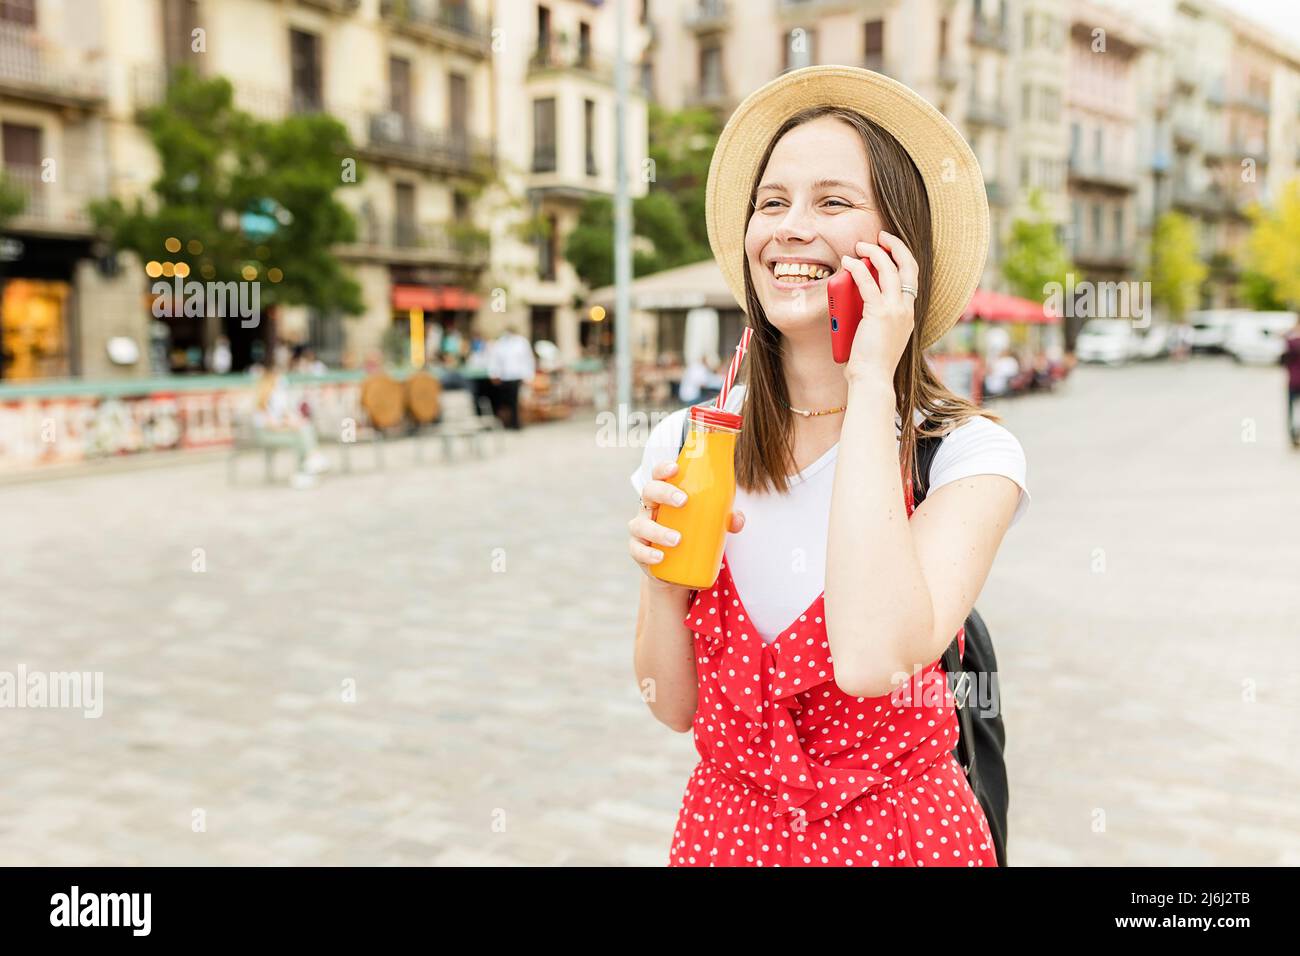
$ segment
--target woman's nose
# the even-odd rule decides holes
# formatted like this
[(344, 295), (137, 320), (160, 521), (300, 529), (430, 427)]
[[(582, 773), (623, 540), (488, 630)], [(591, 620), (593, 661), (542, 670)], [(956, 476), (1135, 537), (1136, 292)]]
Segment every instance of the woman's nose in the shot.
[(805, 242), (811, 240), (815, 234), (811, 217), (800, 205), (792, 204), (782, 218), (775, 231), (775, 237), (779, 242), (796, 241)]

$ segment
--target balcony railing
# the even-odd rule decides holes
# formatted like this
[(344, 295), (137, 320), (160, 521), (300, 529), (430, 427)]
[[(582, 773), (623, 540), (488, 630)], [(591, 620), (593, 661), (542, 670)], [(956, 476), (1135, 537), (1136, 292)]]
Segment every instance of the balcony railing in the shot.
[(89, 106), (104, 100), (106, 87), (102, 70), (83, 63), (74, 69), (55, 55), (61, 45), (40, 36), (33, 28), (0, 23), (0, 92), (11, 96), (73, 106)]
[(355, 12), (360, 6), (360, 0), (300, 0), (303, 4), (335, 13), (344, 14)]
[(698, 0), (693, 6), (689, 7), (685, 16), (685, 22), (688, 28), (699, 31), (722, 28), (727, 24), (729, 15), (728, 4), (723, 0)]
[(394, 28), (432, 39), (458, 41), (485, 53), (490, 49), (491, 32), (488, 24), (477, 16), (466, 3), (451, 4), (434, 0), (380, 0), (380, 15)]
[(1138, 176), (1136, 169), (1128, 164), (1108, 162), (1091, 157), (1072, 155), (1069, 158), (1069, 175), (1076, 180), (1126, 190), (1136, 189)]
[(26, 199), (24, 207), (10, 222), (9, 228), (26, 229), (40, 231), (88, 234), (93, 223), (85, 209), (89, 198), (72, 194), (66, 183), (85, 183), (84, 170), (62, 168), (56, 181), (48, 182), (42, 178), (43, 166), (7, 164), (2, 167), (3, 178)]
[(1250, 93), (1242, 93), (1232, 98), (1234, 105), (1267, 115), (1272, 111), (1269, 96)]
[(889, 76), (896, 76), (896, 73), (890, 61), (886, 59), (883, 53), (867, 55), (862, 62), (862, 66), (867, 69)]
[(605, 81), (611, 81), (614, 73), (613, 64), (592, 54), (590, 50), (564, 50), (555, 42), (541, 44), (530, 57), (528, 68), (529, 74), (543, 71), (562, 70), (575, 70)]
[(1072, 250), (1072, 256), (1076, 263), (1083, 265), (1110, 267), (1117, 267), (1132, 264), (1136, 258), (1136, 249), (1132, 244), (1125, 242), (1103, 242), (1099, 243), (1076, 241)]
[(436, 128), (415, 123), (410, 118), (394, 112), (369, 114), (367, 146), (371, 151), (415, 165), (430, 168), (445, 168), (470, 173), (479, 165), (493, 163), (495, 155), (495, 145), (492, 140), (474, 136), (463, 130)]
[[(234, 105), (262, 120), (274, 120), (301, 113), (321, 113), (335, 118), (345, 126), (353, 143), (367, 153), (418, 168), (476, 174), (482, 166), (495, 164), (495, 141), (458, 130), (429, 126), (395, 112), (373, 112), (331, 102), (304, 93), (258, 87), (241, 80), (234, 83)], [(165, 99), (167, 85), (165, 73), (159, 69), (150, 67), (136, 70), (132, 77), (132, 92), (135, 109), (139, 111), (159, 106)]]
[(972, 27), (970, 39), (973, 45), (999, 50), (1005, 52), (1009, 50), (1009, 37), (1004, 24), (998, 20), (987, 18), (977, 18), (972, 20)]
[(344, 247), (344, 251), (354, 254), (415, 260), (432, 260), (454, 262), (468, 265), (484, 263), (487, 259), (490, 246), (489, 232), (468, 223), (452, 222), (419, 223), (402, 219), (388, 221), (358, 215), (358, 239), (354, 246)]
[(531, 167), (532, 172), (538, 173), (553, 172), (557, 170), (558, 166), (557, 152), (555, 148), (534, 150)]
[(968, 122), (976, 125), (1006, 127), (1008, 123), (1008, 118), (1004, 102), (999, 97), (980, 97), (972, 96), (967, 113)]
[(688, 89), (686, 96), (687, 106), (716, 108), (728, 105), (729, 97), (725, 84), (718, 82), (704, 82), (696, 85)]

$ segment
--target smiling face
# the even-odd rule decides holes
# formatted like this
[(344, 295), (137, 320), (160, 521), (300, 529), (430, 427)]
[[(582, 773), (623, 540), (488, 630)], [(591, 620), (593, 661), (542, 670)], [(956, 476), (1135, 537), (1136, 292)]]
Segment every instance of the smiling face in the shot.
[(761, 178), (746, 231), (745, 250), (756, 293), (768, 320), (785, 335), (816, 329), (824, 330), (828, 315), (825, 287), (828, 277), (840, 269), (841, 255), (852, 255), (856, 241), (876, 242), (884, 224), (871, 191), (868, 154), (860, 134), (842, 120), (827, 115), (792, 128), (777, 142)]

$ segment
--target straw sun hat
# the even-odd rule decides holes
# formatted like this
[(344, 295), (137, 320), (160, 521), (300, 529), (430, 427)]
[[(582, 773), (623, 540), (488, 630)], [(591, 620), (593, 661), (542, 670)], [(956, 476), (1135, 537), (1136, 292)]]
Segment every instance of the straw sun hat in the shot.
[(787, 118), (812, 106), (833, 105), (857, 111), (891, 134), (910, 155), (924, 181), (931, 210), (934, 266), (928, 313), (918, 319), (920, 347), (929, 347), (959, 320), (976, 288), (984, 268), (989, 238), (989, 211), (982, 172), (976, 157), (960, 133), (937, 109), (905, 85), (873, 71), (845, 66), (814, 66), (788, 72), (752, 93), (735, 109), (720, 136), (711, 161), (706, 190), (706, 223), (711, 249), (734, 296), (745, 310), (744, 274), (746, 215), (752, 188), (770, 138)]

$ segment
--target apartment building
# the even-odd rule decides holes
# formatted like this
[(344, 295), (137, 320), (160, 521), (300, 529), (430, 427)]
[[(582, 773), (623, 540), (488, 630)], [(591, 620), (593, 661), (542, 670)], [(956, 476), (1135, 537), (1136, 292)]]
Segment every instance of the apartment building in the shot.
[[(491, 226), (491, 300), (480, 313), (480, 329), (489, 337), (511, 323), (535, 341), (552, 341), (567, 360), (586, 354), (610, 354), (613, 346), (612, 321), (595, 319), (579, 310), (586, 287), (562, 252), (587, 199), (613, 196), (616, 180), (615, 103), (616, 5), (582, 0), (497, 0), (495, 20), (503, 29), (501, 48), (494, 57), (495, 106), (502, 189)], [(628, 4), (625, 35), (629, 92), (625, 144), (629, 187), (632, 197), (644, 195), (649, 185), (643, 166), (648, 153), (646, 103), (636, 65), (650, 38), (634, 4)], [(529, 222), (541, 229), (534, 236), (521, 234)]]
[(365, 310), (361, 317), (288, 306), (253, 331), (215, 317), (166, 318), (161, 343), (171, 371), (201, 370), (205, 348), (222, 332), (231, 337), (237, 367), (264, 355), (276, 338), (312, 344), (327, 362), (358, 361), (395, 341), (439, 343), (441, 327), (467, 329), (484, 305), (481, 289), (488, 264), (488, 236), (478, 195), (494, 175), (495, 157), (488, 0), (8, 0), (0, 5), (0, 120), (7, 180), (30, 196), (26, 210), (5, 227), (5, 377), (141, 375), (151, 370), (146, 357), (119, 367), (107, 357), (108, 338), (130, 338), (143, 353), (160, 339), (143, 300), (147, 277), (132, 256), (108, 257), (92, 240), (85, 202), (110, 195), (129, 200), (147, 194), (158, 172), (158, 158), (140, 122), (141, 111), (162, 102), (170, 70), (182, 65), (232, 81), (236, 106), (266, 120), (313, 112), (329, 113), (345, 123), (356, 149), (364, 181), (338, 194), (358, 218), (357, 241), (338, 251), (362, 287)]
[(109, 363), (97, 333), (119, 321), (120, 297), (96, 307), (106, 320), (95, 324), (87, 303), (110, 277), (100, 266), (85, 203), (106, 193), (103, 160), (106, 131), (107, 78), (97, 55), (101, 44), (98, 8), (64, 0), (8, 0), (0, 5), (0, 145), (5, 183), (23, 204), (20, 212), (4, 225), (0, 243), (0, 276), (3, 280), (3, 298), (0, 304), (0, 381), (69, 376), (95, 370)]
[(987, 185), (993, 228), (984, 286), (1000, 289), (1002, 246), (1013, 217), (1023, 211), (1028, 187), (1037, 187), (1046, 199), (1050, 216), (1063, 226), (1067, 219), (1065, 167), (1067, 145), (1063, 109), (1063, 62), (1068, 25), (1065, 0), (798, 0), (649, 0), (645, 15), (655, 37), (641, 69), (645, 87), (664, 107), (704, 106), (724, 117), (749, 93), (786, 70), (814, 64), (839, 63), (870, 68), (904, 82), (932, 102), (962, 130), (980, 161)]
[[(274, 337), (311, 344), (328, 363), (358, 362), (385, 346), (407, 341), (418, 361), (422, 343), (440, 343), (442, 328), (467, 328), (482, 304), (478, 291), (487, 263), (487, 236), (471, 197), (492, 173), (495, 157), (491, 117), (490, 36), (485, 4), (426, 0), (129, 0), (156, 29), (117, 34), (112, 63), (131, 95), (121, 106), (125, 141), (140, 136), (125, 120), (161, 97), (168, 71), (182, 64), (232, 81), (236, 105), (265, 120), (318, 111), (332, 115), (346, 125), (364, 171), (362, 182), (338, 193), (358, 219), (357, 241), (338, 251), (361, 286), (365, 310), (359, 317), (293, 306), (280, 311), (273, 328), (258, 330), (265, 345)], [(115, 192), (126, 193), (137, 183), (139, 160), (114, 163)], [(210, 316), (205, 329), (175, 327), (175, 335), (209, 342), (217, 331)], [(235, 345), (236, 364), (257, 357), (256, 352), (241, 355), (240, 329), (225, 328)], [(190, 37), (202, 29), (205, 49), (196, 51)], [(123, 142), (123, 150), (139, 154), (139, 142)]]
[(1146, 51), (1147, 38), (1116, 12), (1087, 3), (1070, 4), (1071, 19), (1067, 54), (1065, 111), (1069, 132), (1068, 175), (1070, 208), (1069, 249), (1073, 260), (1092, 281), (1107, 282), (1134, 279), (1140, 266), (1137, 245), (1139, 179), (1152, 171), (1139, 168), (1141, 60)]
[(1283, 184), (1296, 175), (1300, 136), (1300, 50), (1275, 33), (1209, 0), (1152, 0), (1137, 7), (1110, 3), (1157, 38), (1149, 50), (1153, 59), (1142, 79), (1143, 111), (1152, 121), (1149, 141), (1156, 171), (1150, 186), (1153, 216), (1140, 215), (1140, 239), (1148, 238), (1150, 221), (1169, 208), (1189, 216), (1197, 226), (1202, 257), (1211, 271), (1202, 291), (1201, 307), (1224, 307), (1237, 304), (1245, 240), (1250, 228), (1246, 210), (1253, 201), (1270, 203), (1279, 195)]

